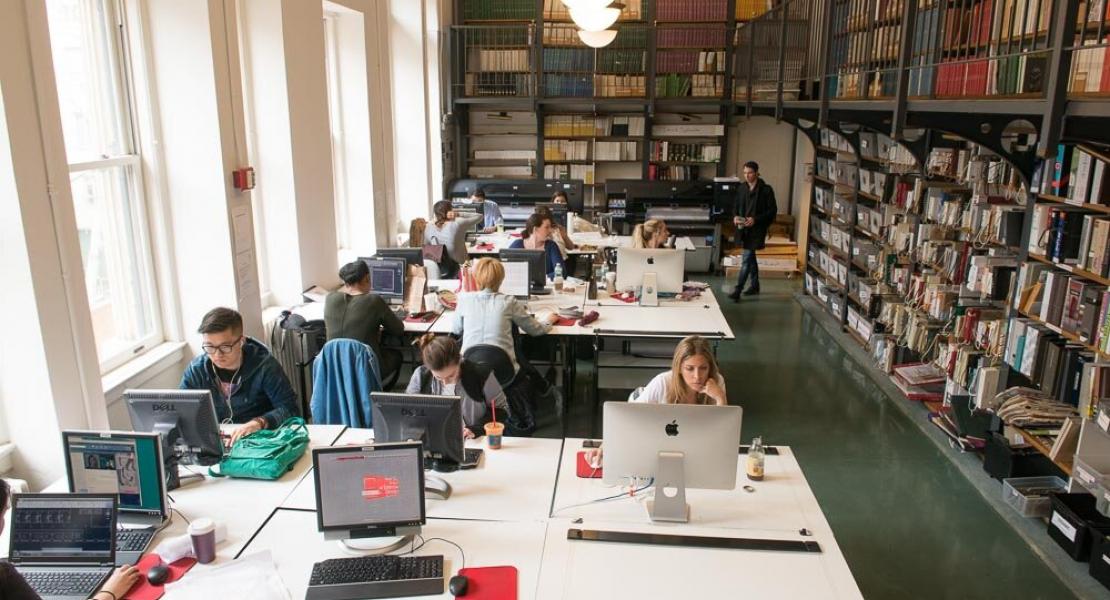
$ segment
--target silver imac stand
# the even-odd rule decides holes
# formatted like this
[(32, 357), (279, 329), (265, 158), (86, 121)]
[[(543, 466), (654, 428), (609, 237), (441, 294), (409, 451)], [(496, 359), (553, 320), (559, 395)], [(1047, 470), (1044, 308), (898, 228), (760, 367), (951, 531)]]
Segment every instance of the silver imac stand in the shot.
[(659, 302), (657, 282), (657, 274), (653, 272), (647, 272), (643, 276), (639, 305), (644, 306), (659, 306)]
[[(686, 492), (684, 470), (684, 453), (671, 451), (659, 451), (658, 456), (658, 462), (654, 485), (654, 497), (646, 503), (650, 519), (655, 522), (676, 522), (685, 523), (689, 521), (689, 506), (686, 502)], [(674, 491), (673, 495), (666, 494), (669, 489)]]

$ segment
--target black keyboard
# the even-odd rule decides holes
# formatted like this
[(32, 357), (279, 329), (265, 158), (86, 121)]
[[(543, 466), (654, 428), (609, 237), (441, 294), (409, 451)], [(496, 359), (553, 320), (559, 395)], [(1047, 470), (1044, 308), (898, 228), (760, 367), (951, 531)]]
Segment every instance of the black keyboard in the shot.
[(144, 550), (155, 535), (154, 529), (117, 529), (116, 540), (117, 552), (140, 552)]
[(314, 564), (305, 600), (340, 600), (370, 598), (388, 598), (408, 596), (437, 595), (444, 593), (443, 556), (391, 556), (386, 555), (324, 560)]
[(105, 576), (105, 571), (20, 571), (21, 574), (33, 590), (40, 596), (88, 596), (95, 590)]
[(463, 468), (472, 468), (477, 466), (483, 454), (483, 449), (464, 449), (464, 456), (463, 461), (460, 466)]

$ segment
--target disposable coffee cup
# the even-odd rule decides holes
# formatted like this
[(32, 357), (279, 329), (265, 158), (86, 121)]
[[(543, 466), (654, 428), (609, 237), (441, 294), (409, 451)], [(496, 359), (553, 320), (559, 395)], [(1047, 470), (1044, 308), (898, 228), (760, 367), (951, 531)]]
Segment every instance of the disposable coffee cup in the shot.
[(216, 553), (215, 548), (216, 544), (215, 537), (215, 523), (210, 518), (196, 518), (188, 525), (188, 533), (191, 538), (195, 557), (199, 563), (205, 564), (210, 563), (215, 559)]
[(504, 429), (504, 424), (500, 422), (492, 422), (484, 424), (485, 429), (487, 444), (490, 449), (500, 449), (502, 445), (502, 437)]
[(615, 272), (608, 272), (605, 276), (606, 284), (606, 288), (609, 292), (611, 294), (615, 293), (616, 281), (617, 276)]

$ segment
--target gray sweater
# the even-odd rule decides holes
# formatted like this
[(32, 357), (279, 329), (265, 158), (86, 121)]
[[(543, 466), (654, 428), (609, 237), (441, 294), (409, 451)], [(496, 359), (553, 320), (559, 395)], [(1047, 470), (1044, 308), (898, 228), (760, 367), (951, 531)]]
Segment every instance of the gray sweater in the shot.
[(461, 265), (467, 260), (468, 256), (465, 240), (466, 233), (472, 229), (484, 217), (476, 214), (463, 214), (458, 216), (452, 221), (445, 221), (441, 227), (437, 227), (434, 222), (429, 222), (425, 228), (424, 239), (424, 244), (441, 244), (446, 246), (446, 250), (455, 261)]

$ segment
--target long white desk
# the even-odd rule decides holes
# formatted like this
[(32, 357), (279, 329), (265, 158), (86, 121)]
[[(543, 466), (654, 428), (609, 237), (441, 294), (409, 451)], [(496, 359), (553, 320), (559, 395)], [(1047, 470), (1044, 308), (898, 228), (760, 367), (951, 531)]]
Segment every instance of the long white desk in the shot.
[[(426, 507), (427, 517), (434, 518), (497, 521), (545, 521), (549, 514), (556, 483), (556, 474), (564, 440), (556, 439), (505, 437), (501, 450), (486, 450), (478, 468), (447, 473), (428, 472), (433, 476), (442, 478), (452, 486), (452, 494), (448, 500), (427, 500)], [(317, 504), (313, 477), (309, 474), (280, 506), (287, 509), (316, 510)], [(348, 429), (334, 445), (363, 444), (372, 439), (373, 431), (366, 429)], [(486, 448), (483, 439), (467, 440), (466, 446), (472, 448)]]

